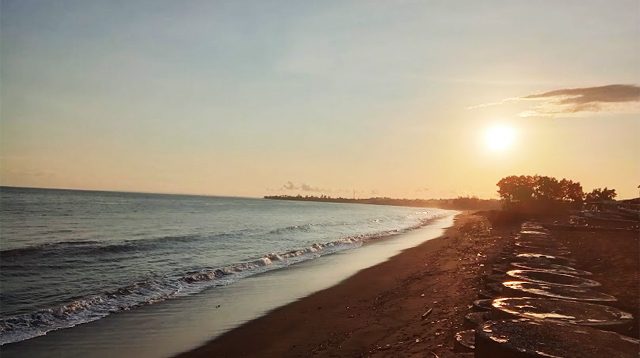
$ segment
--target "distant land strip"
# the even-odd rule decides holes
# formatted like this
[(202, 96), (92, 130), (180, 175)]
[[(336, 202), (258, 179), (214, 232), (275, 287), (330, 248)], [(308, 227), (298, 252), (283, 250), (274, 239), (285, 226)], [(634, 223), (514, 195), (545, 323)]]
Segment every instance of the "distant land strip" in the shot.
[(295, 196), (289, 195), (272, 195), (270, 196), (264, 196), (265, 199), (278, 200), (323, 202), (346, 203), (402, 206), (415, 207), (425, 207), (460, 210), (492, 210), (501, 208), (501, 201), (494, 199), (481, 199), (474, 197), (461, 197), (450, 199), (402, 199), (383, 197), (361, 198), (352, 198), (321, 196), (305, 196), (299, 195)]

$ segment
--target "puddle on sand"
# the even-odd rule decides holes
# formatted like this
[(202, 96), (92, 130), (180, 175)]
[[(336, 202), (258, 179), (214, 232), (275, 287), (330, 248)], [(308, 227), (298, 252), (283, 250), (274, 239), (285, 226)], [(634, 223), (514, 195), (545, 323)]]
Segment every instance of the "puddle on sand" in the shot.
[(633, 319), (632, 315), (613, 307), (603, 305), (557, 299), (541, 298), (529, 298), (525, 297), (519, 298), (509, 297), (511, 298), (502, 298), (493, 300), (492, 306), (498, 312), (512, 316), (535, 319), (557, 321), (578, 325), (605, 327), (629, 324)]
[(507, 281), (502, 283), (507, 292), (502, 292), (514, 296), (531, 295), (538, 296), (571, 300), (593, 302), (614, 302), (618, 300), (614, 297), (594, 290), (590, 288), (576, 287), (557, 285), (546, 283), (522, 281)]
[(594, 356), (594, 352), (603, 357), (636, 357), (640, 347), (640, 341), (612, 332), (598, 330), (594, 328), (554, 322), (539, 321), (524, 319), (492, 321), (485, 322), (478, 331), (475, 342), (475, 357), (482, 358), (513, 355), (513, 352), (520, 352), (534, 356), (563, 357)]
[(548, 270), (541, 269), (533, 270), (520, 269), (518, 270), (513, 270), (507, 271), (506, 275), (516, 279), (533, 282), (546, 283), (557, 285), (561, 285), (573, 287), (597, 287), (601, 285), (599, 282), (577, 276), (558, 273)]

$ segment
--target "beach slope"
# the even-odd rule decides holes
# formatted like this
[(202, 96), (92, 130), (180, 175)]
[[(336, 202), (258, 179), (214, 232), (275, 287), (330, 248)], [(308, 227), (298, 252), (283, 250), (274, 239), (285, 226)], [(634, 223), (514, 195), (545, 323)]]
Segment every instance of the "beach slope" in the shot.
[(461, 329), (464, 315), (482, 285), (481, 278), (488, 270), (488, 265), (500, 251), (502, 244), (499, 233), (489, 231), (489, 225), (484, 217), (468, 213), (458, 215), (453, 226), (442, 236), (405, 251), (385, 262), (361, 271), (337, 285), (277, 309), (213, 340), (200, 348), (181, 354), (180, 357), (304, 357), (312, 355), (331, 356), (425, 356), (429, 351), (440, 357), (452, 356), (452, 338), (455, 332)]

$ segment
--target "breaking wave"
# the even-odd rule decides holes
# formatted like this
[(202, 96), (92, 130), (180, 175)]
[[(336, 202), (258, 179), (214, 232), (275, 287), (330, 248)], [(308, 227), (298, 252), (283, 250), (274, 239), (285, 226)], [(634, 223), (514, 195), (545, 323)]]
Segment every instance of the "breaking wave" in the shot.
[[(273, 252), (238, 263), (221, 267), (213, 267), (150, 278), (128, 284), (113, 290), (72, 300), (72, 301), (38, 310), (34, 312), (18, 314), (0, 318), (0, 345), (16, 342), (42, 335), (50, 331), (71, 327), (100, 319), (112, 313), (129, 310), (133, 308), (199, 292), (207, 288), (227, 285), (250, 275), (284, 267), (324, 255), (361, 246), (364, 242), (408, 231), (424, 225), (434, 219), (445, 216), (444, 212), (421, 219), (418, 224), (403, 228), (347, 237), (332, 241), (317, 243), (302, 248), (280, 252)], [(93, 255), (117, 252), (140, 251), (151, 249), (163, 244), (199, 240), (203, 238), (194, 235), (164, 237), (154, 240), (132, 240), (106, 246), (96, 241), (65, 241), (18, 249), (0, 251), (2, 259), (2, 268), (8, 270), (20, 267), (20, 259), (25, 255), (35, 255), (44, 257), (48, 255)], [(274, 229), (271, 233), (293, 232), (309, 230), (311, 224)], [(204, 237), (209, 240), (234, 234), (233, 233)]]

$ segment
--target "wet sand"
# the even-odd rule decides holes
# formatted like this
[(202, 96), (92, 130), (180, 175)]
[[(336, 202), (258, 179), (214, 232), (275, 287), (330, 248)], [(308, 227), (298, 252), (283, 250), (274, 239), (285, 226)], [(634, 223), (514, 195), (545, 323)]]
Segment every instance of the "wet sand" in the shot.
[(622, 231), (582, 230), (573, 231), (559, 230), (552, 230), (558, 241), (568, 247), (576, 261), (575, 267), (594, 273), (590, 278), (599, 282), (603, 285), (597, 290), (618, 298), (616, 302), (607, 303), (609, 305), (630, 313), (634, 316), (634, 321), (629, 330), (623, 334), (636, 338), (640, 338), (639, 329), (640, 323), (638, 319), (640, 315), (640, 233), (636, 231)]
[(470, 303), (477, 297), (482, 275), (488, 272), (489, 263), (498, 255), (504, 241), (499, 239), (500, 233), (495, 231), (489, 236), (487, 219), (465, 212), (457, 217), (454, 226), (448, 229), (443, 236), (407, 250), (383, 263), (361, 271), (337, 285), (275, 310), (266, 315), (218, 337), (204, 346), (181, 355), (182, 357), (307, 357), (312, 355), (325, 356), (410, 356), (423, 357), (431, 352), (440, 357), (453, 356), (453, 334), (461, 328)]
[[(491, 227), (489, 222), (482, 214), (464, 213), (457, 217), (454, 226), (448, 229), (443, 236), (407, 250), (385, 262), (361, 271), (337, 285), (282, 307), (225, 334), (194, 350), (184, 353), (180, 357), (298, 357), (318, 356), (327, 357), (443, 357), (474, 356), (454, 351), (454, 334), (469, 327), (464, 325), (464, 318), (484, 284), (486, 276), (505, 245), (512, 243), (520, 222)], [(592, 278), (602, 283), (601, 291), (619, 298), (612, 305), (633, 314), (635, 318), (631, 329), (624, 334), (638, 338), (638, 317), (640, 313), (640, 239), (637, 231), (601, 231), (587, 230), (571, 231), (552, 229), (554, 236), (572, 251), (577, 268), (593, 272)]]

